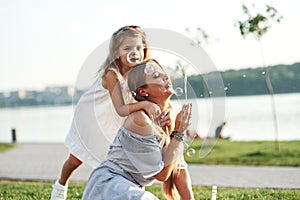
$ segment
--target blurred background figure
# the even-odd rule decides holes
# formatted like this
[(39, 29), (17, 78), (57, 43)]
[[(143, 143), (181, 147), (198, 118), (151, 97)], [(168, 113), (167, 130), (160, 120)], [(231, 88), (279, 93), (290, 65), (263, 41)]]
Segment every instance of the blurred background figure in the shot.
[(224, 121), (221, 125), (216, 128), (215, 134), (215, 138), (228, 139), (231, 137), (224, 137), (222, 134), (225, 124), (226, 126), (226, 121)]

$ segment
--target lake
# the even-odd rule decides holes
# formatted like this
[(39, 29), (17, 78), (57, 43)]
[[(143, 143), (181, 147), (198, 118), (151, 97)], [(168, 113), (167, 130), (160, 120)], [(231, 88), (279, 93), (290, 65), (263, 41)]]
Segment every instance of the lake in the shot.
[[(69, 129), (71, 123), (73, 112), (73, 106), (36, 107), (0, 108), (0, 142), (11, 142), (11, 128), (17, 129), (18, 142), (63, 142)], [(225, 114), (224, 119), (227, 123), (223, 132), (224, 136), (229, 136), (233, 140), (274, 140), (274, 121), (272, 116), (271, 97), (268, 95), (261, 95), (259, 96), (225, 97)], [(300, 93), (295, 94), (282, 94), (274, 95), (275, 99), (278, 127), (279, 140), (300, 140)], [(193, 101), (193, 108), (198, 111), (193, 113), (191, 130), (196, 130), (203, 137), (207, 136), (212, 123), (211, 122), (213, 115), (211, 99), (198, 99)]]

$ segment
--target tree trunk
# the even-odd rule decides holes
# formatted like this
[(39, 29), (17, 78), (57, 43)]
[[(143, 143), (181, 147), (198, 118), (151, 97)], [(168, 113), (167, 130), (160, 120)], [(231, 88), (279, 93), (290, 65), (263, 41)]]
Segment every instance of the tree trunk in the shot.
[(274, 96), (274, 92), (271, 81), (270, 80), (268, 69), (268, 68), (265, 62), (263, 50), (262, 43), (259, 39), (259, 41), (261, 49), (262, 60), (263, 62), (264, 71), (264, 75), (266, 83), (269, 93), (271, 97), (272, 107), (272, 113), (274, 125), (275, 141), (275, 149), (278, 153), (279, 151), (279, 144), (278, 133), (278, 129), (277, 116), (275, 103)]

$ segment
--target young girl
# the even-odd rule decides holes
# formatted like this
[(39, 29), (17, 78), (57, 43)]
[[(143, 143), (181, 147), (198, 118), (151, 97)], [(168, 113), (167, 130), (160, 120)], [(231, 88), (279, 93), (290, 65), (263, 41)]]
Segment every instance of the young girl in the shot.
[(152, 119), (156, 118), (160, 113), (159, 107), (153, 103), (144, 101), (145, 102), (130, 103), (130, 94), (123, 76), (127, 72), (138, 63), (150, 57), (145, 34), (138, 26), (126, 26), (121, 28), (112, 35), (110, 42), (108, 57), (99, 71), (99, 77), (86, 93), (84, 93), (77, 104), (72, 123), (71, 128), (65, 140), (65, 144), (69, 150), (70, 154), (68, 158), (63, 165), (60, 178), (56, 180), (52, 187), (51, 199), (66, 199), (69, 180), (75, 170), (84, 162), (90, 165), (94, 168), (104, 159), (109, 147), (109, 145), (117, 132), (118, 128), (122, 125), (123, 117), (128, 115), (133, 112), (140, 110), (145, 110)]

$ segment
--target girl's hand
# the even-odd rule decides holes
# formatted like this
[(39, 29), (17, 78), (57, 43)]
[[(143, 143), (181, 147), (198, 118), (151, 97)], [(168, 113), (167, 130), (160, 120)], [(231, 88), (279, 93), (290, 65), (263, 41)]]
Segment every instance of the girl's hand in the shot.
[(159, 117), (161, 113), (161, 109), (160, 108), (157, 104), (147, 101), (143, 101), (141, 102), (145, 102), (146, 106), (145, 104), (144, 109), (152, 121), (153, 121)]
[(163, 111), (160, 115), (157, 120), (159, 125), (162, 127), (169, 126), (173, 125), (172, 124), (171, 116), (170, 112), (170, 109)]
[(190, 119), (191, 121), (192, 111), (192, 104), (188, 103), (190, 104), (187, 104), (183, 105), (182, 109), (178, 114), (176, 118), (174, 131), (181, 132), (182, 132), (186, 131), (191, 124)]

